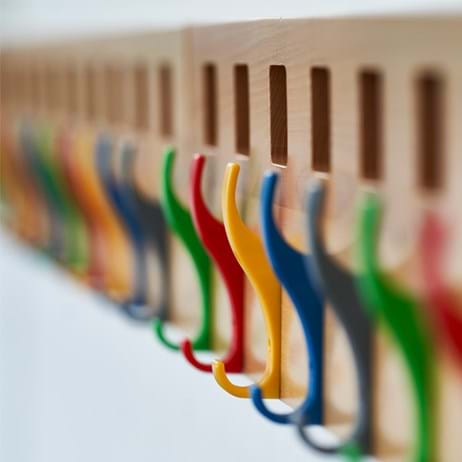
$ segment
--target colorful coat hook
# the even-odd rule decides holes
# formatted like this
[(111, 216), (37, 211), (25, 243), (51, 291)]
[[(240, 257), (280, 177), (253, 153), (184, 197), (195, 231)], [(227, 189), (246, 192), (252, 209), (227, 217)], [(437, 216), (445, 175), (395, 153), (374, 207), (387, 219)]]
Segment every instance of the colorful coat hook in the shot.
[(31, 178), (35, 179), (45, 199), (50, 219), (50, 233), (49, 246), (48, 250), (51, 256), (64, 263), (67, 259), (66, 254), (66, 241), (60, 199), (55, 194), (45, 168), (38, 155), (34, 127), (27, 123), (20, 127), (19, 134), (21, 149), (26, 161)]
[(76, 154), (75, 149), (75, 135), (69, 130), (63, 132), (60, 141), (59, 150), (63, 173), (65, 177), (70, 191), (79, 208), (82, 213), (82, 217), (85, 221), (88, 232), (89, 246), (88, 264), (86, 278), (86, 282), (92, 287), (98, 290), (103, 290), (104, 284), (104, 266), (102, 250), (104, 237), (101, 232), (97, 221), (89, 211), (81, 193), (82, 188), (81, 183), (82, 178), (78, 169), (78, 163), (75, 158)]
[(128, 299), (121, 302), (121, 307), (131, 318), (141, 321), (153, 318), (152, 308), (146, 304), (146, 270), (146, 264), (144, 252), (145, 238), (136, 210), (131, 191), (127, 184), (130, 165), (134, 156), (133, 147), (126, 143), (121, 148), (121, 160), (123, 176), (120, 181), (116, 180), (113, 172), (114, 160), (118, 153), (111, 137), (107, 135), (100, 140), (99, 148), (96, 153), (96, 162), (100, 177), (110, 201), (120, 219), (121, 224), (125, 230), (133, 251), (134, 263), (135, 270), (133, 274), (133, 292)]
[(412, 459), (417, 462), (427, 462), (434, 459), (433, 413), (434, 409), (433, 371), (434, 357), (432, 343), (420, 312), (420, 302), (411, 294), (396, 286), (384, 274), (377, 259), (377, 246), (381, 208), (380, 200), (376, 194), (369, 193), (366, 197), (360, 216), (359, 231), (359, 250), (361, 266), (359, 285), (367, 307), (373, 316), (378, 316), (392, 336), (403, 358), (410, 378), (417, 411), (415, 453)]
[[(209, 210), (203, 198), (201, 188), (203, 173), (206, 160), (205, 155), (196, 155), (193, 161), (191, 180), (191, 202), (192, 216), (198, 233), (204, 246), (213, 260), (225, 283), (231, 305), (232, 315), (232, 336), (230, 348), (226, 356), (222, 361), (229, 372), (241, 372), (243, 368), (244, 350), (244, 274), (230, 247), (223, 223), (216, 219)], [(198, 369), (205, 372), (212, 372), (212, 364), (204, 364), (195, 357), (190, 340), (185, 340), (181, 346), (183, 352), (188, 362)]]
[(447, 234), (442, 222), (434, 212), (428, 212), (424, 219), (421, 240), (422, 262), (427, 302), (427, 306), (431, 311), (432, 319), (434, 319), (438, 327), (440, 339), (448, 345), (451, 349), (460, 366), (462, 367), (462, 306), (458, 302), (454, 293), (452, 293), (443, 281), (441, 263), (443, 253)]
[[(236, 202), (236, 192), (237, 182), (240, 166), (234, 163), (229, 163), (226, 169), (223, 187), (222, 203), (224, 223), (230, 245), (244, 272), (255, 290), (263, 311), (268, 339), (268, 347), (266, 368), (258, 384), (264, 398), (278, 398), (280, 394), (281, 331), (281, 315), (280, 311), (281, 303), (281, 291), (279, 283), (270, 266), (259, 235), (247, 227), (240, 216)], [(213, 373), (218, 384), (231, 395), (242, 398), (247, 398), (251, 396), (251, 386), (238, 386), (232, 383), (227, 376), (225, 366), (222, 361), (214, 361), (213, 366)]]
[(323, 346), (324, 314), (323, 301), (311, 271), (305, 267), (305, 260), (312, 257), (298, 251), (286, 242), (278, 229), (274, 219), (273, 205), (279, 173), (269, 171), (264, 178), (261, 193), (261, 224), (266, 250), (273, 269), (283, 287), (287, 292), (292, 301), (301, 323), (307, 345), (309, 362), (308, 393), (299, 408), (288, 414), (277, 414), (269, 410), (265, 405), (262, 398), (262, 390), (256, 384), (252, 389), (252, 400), (258, 410), (266, 417), (275, 423), (286, 424), (300, 421), (318, 424), (322, 422), (323, 394)]
[[(212, 343), (212, 334), (211, 330), (212, 326), (211, 318), (212, 302), (212, 283), (211, 262), (201, 243), (194, 227), (190, 213), (180, 202), (174, 190), (173, 183), (173, 165), (175, 154), (174, 148), (167, 148), (164, 157), (164, 162), (162, 172), (162, 206), (168, 223), (173, 232), (181, 241), (191, 257), (199, 282), (202, 299), (202, 312), (201, 327), (196, 337), (192, 342), (193, 348), (197, 350), (210, 350)], [(169, 348), (175, 350), (179, 350), (180, 346), (173, 343), (167, 339), (164, 333), (164, 321), (158, 318), (154, 323), (154, 330), (160, 341)]]
[(36, 136), (37, 150), (50, 191), (62, 218), (65, 231), (65, 243), (67, 256), (66, 263), (70, 269), (80, 276), (86, 273), (88, 262), (88, 243), (86, 230), (78, 208), (69, 192), (68, 187), (59, 164), (57, 154), (59, 147), (59, 132), (55, 131), (49, 126), (44, 126), (38, 132)]
[[(170, 272), (169, 249), (169, 243), (167, 225), (159, 202), (145, 196), (134, 186), (133, 168), (130, 168), (131, 172), (131, 180), (128, 185), (131, 190), (133, 201), (137, 210), (137, 215), (140, 219), (144, 230), (145, 238), (145, 246), (149, 246), (155, 253), (159, 266), (159, 279), (157, 283), (160, 283), (159, 292), (159, 300), (155, 302), (154, 308), (152, 312), (154, 317), (164, 320), (167, 319), (170, 301)], [(151, 281), (147, 279), (147, 285)]]
[(95, 141), (91, 133), (79, 132), (74, 140), (74, 157), (77, 162), (76, 166), (81, 175), (85, 180), (85, 188), (80, 188), (79, 192), (87, 213), (91, 215), (94, 222), (98, 224), (103, 245), (101, 249), (104, 266), (104, 290), (112, 299), (121, 302), (129, 298), (132, 293), (131, 268), (131, 259), (129, 255), (125, 237), (104, 191), (95, 163), (95, 152), (98, 148), (99, 139)]
[(317, 273), (326, 297), (343, 327), (351, 347), (357, 370), (359, 393), (359, 407), (357, 423), (350, 436), (346, 441), (334, 446), (324, 446), (317, 444), (305, 430), (302, 422), (299, 423), (298, 430), (303, 439), (311, 448), (324, 453), (341, 453), (355, 457), (359, 454), (371, 454), (371, 433), (373, 422), (373, 322), (367, 315), (367, 309), (360, 298), (356, 282), (356, 275), (339, 264), (328, 253), (322, 237), (322, 222), (326, 191), (326, 180), (314, 180), (310, 187), (306, 205), (307, 212), (308, 240), (313, 257), (305, 262)]

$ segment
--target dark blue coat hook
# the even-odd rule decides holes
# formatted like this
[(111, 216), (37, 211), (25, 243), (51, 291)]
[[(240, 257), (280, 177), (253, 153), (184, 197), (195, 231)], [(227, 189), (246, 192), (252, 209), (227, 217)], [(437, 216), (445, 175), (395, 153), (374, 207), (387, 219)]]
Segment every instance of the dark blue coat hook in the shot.
[[(159, 278), (152, 283), (159, 284), (158, 294), (160, 298), (155, 304), (149, 312), (149, 316), (164, 320), (168, 318), (168, 309), (170, 301), (170, 268), (168, 231), (167, 226), (161, 206), (159, 201), (146, 196), (135, 185), (134, 171), (135, 155), (132, 155), (127, 158), (128, 162), (127, 171), (129, 178), (127, 185), (131, 193), (137, 216), (139, 218), (144, 234), (144, 250), (152, 249), (157, 259), (159, 267)], [(146, 284), (150, 283), (149, 276), (149, 272), (146, 273)]]
[(273, 204), (276, 186), (279, 174), (275, 172), (267, 172), (264, 178), (261, 193), (261, 223), (265, 247), (274, 271), (293, 303), (301, 322), (304, 333), (309, 355), (309, 391), (304, 401), (298, 409), (288, 414), (276, 414), (269, 410), (263, 402), (261, 390), (258, 386), (253, 386), (251, 392), (252, 401), (260, 413), (275, 423), (284, 424), (295, 423), (300, 421), (315, 424), (322, 424), (323, 390), (323, 344), (324, 314), (323, 301), (317, 288), (310, 271), (305, 267), (305, 261), (309, 256), (296, 250), (286, 242), (275, 224), (273, 213)]
[[(106, 135), (101, 135), (97, 142), (96, 151), (96, 166), (105, 190), (109, 198), (112, 205), (118, 214), (125, 229), (129, 236), (132, 247), (135, 257), (135, 276), (134, 292), (132, 298), (126, 301), (121, 304), (122, 309), (131, 317), (136, 320), (144, 320), (151, 319), (152, 315), (150, 314), (151, 308), (146, 306), (146, 263), (144, 253), (144, 238), (143, 231), (138, 220), (132, 199), (130, 190), (127, 186), (126, 179), (120, 182), (115, 179), (112, 168), (114, 148), (111, 138)], [(130, 156), (133, 156), (133, 148), (126, 144), (122, 149), (122, 162), (124, 162), (125, 169)]]
[(305, 429), (303, 422), (299, 422), (298, 430), (303, 439), (312, 449), (325, 453), (369, 454), (371, 449), (372, 405), (372, 363), (373, 341), (373, 323), (367, 313), (367, 309), (363, 306), (356, 285), (356, 276), (338, 264), (327, 252), (321, 234), (323, 213), (326, 191), (325, 180), (315, 180), (310, 188), (306, 204), (308, 231), (307, 236), (312, 255), (306, 262), (309, 267), (315, 270), (325, 294), (330, 302), (337, 318), (341, 322), (351, 347), (357, 370), (360, 402), (357, 423), (349, 438), (345, 441), (335, 446), (322, 446), (313, 441)]

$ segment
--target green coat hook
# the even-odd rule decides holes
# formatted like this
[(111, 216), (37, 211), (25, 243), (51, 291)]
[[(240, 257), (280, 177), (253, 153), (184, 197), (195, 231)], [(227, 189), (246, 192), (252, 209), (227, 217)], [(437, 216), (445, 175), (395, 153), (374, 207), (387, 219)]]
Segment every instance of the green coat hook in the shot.
[(74, 202), (66, 184), (66, 180), (58, 162), (57, 156), (61, 154), (60, 149), (70, 149), (64, 132), (56, 136), (50, 127), (44, 127), (39, 130), (37, 141), (37, 147), (44, 169), (45, 180), (64, 221), (66, 237), (65, 241), (67, 258), (66, 262), (69, 266), (69, 268), (79, 274), (85, 273), (88, 263), (88, 243), (84, 221), (77, 206)]
[(368, 193), (363, 207), (360, 214), (359, 243), (359, 254), (362, 271), (359, 277), (359, 288), (372, 315), (377, 315), (392, 337), (404, 360), (404, 364), (407, 368), (414, 394), (416, 409), (416, 433), (415, 454), (412, 460), (416, 462), (427, 462), (435, 459), (434, 450), (432, 414), (434, 401), (433, 378), (433, 348), (428, 329), (425, 327), (419, 300), (402, 288), (395, 286), (393, 282), (387, 278), (381, 269), (377, 257), (377, 246), (381, 208), (380, 200), (376, 194)]
[[(194, 264), (200, 287), (202, 302), (202, 312), (201, 327), (197, 336), (192, 342), (194, 350), (210, 350), (212, 341), (211, 324), (212, 284), (212, 271), (210, 259), (202, 245), (194, 227), (190, 213), (179, 201), (174, 191), (172, 178), (175, 153), (174, 149), (170, 147), (165, 150), (162, 172), (162, 191), (161, 204), (168, 223), (172, 231), (184, 245)], [(164, 321), (158, 318), (153, 325), (155, 333), (163, 344), (172, 350), (179, 350), (180, 346), (169, 341), (164, 334)]]

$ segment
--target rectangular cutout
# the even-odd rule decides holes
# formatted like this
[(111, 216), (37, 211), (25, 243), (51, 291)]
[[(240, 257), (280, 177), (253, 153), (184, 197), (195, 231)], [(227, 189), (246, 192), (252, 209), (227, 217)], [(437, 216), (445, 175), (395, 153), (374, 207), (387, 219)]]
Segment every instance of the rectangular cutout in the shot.
[(85, 111), (88, 121), (95, 121), (97, 114), (97, 106), (96, 102), (97, 88), (97, 77), (96, 70), (93, 66), (88, 66), (85, 71)]
[(271, 142), (271, 160), (273, 164), (284, 166), (287, 165), (288, 146), (287, 93), (287, 83), (286, 70), (285, 66), (279, 65), (272, 65), (270, 68), (270, 120)]
[(29, 80), (31, 106), (35, 110), (39, 110), (41, 105), (40, 86), (40, 74), (38, 69), (36, 66), (32, 66), (29, 72)]
[(216, 77), (216, 68), (214, 64), (209, 63), (204, 65), (203, 70), (203, 88), (204, 120), (204, 143), (211, 146), (217, 146), (217, 100)]
[(106, 68), (104, 75), (105, 91), (104, 93), (105, 101), (106, 118), (109, 123), (115, 125), (124, 121), (126, 116), (124, 104), (124, 87), (123, 85), (124, 77), (122, 69), (114, 66), (110, 66)]
[(311, 105), (312, 166), (313, 170), (319, 172), (330, 172), (330, 74), (328, 69), (323, 67), (315, 67), (311, 69)]
[(159, 120), (160, 124), (159, 128), (161, 136), (169, 137), (173, 135), (173, 98), (172, 75), (171, 67), (167, 64), (162, 64), (159, 69), (159, 81), (160, 99), (159, 97), (160, 105)]
[(359, 93), (360, 101), (360, 172), (361, 178), (372, 180), (379, 180), (383, 176), (382, 137), (382, 76), (377, 72), (370, 70), (365, 70), (360, 73), (359, 80), (360, 89)]
[(234, 65), (234, 80), (235, 102), (235, 148), (237, 153), (243, 154), (248, 156), (250, 153), (250, 113), (249, 90), (249, 85), (248, 66), (243, 64)]
[(443, 84), (439, 76), (432, 72), (428, 72), (421, 75), (417, 81), (417, 124), (418, 174), (418, 182), (419, 186), (426, 189), (433, 190), (440, 188), (443, 182), (444, 152), (443, 140), (444, 136), (443, 130), (444, 124), (443, 91)]
[(66, 108), (70, 114), (76, 114), (78, 111), (78, 79), (77, 72), (75, 68), (68, 68), (66, 75)]
[(58, 78), (57, 73), (53, 68), (48, 68), (46, 71), (45, 83), (46, 105), (47, 109), (53, 112), (57, 110), (59, 105), (59, 98), (57, 84)]
[(135, 127), (139, 130), (147, 130), (149, 127), (149, 105), (150, 101), (149, 94), (149, 75), (147, 66), (143, 65), (139, 65), (135, 67), (134, 74), (134, 93), (135, 115)]

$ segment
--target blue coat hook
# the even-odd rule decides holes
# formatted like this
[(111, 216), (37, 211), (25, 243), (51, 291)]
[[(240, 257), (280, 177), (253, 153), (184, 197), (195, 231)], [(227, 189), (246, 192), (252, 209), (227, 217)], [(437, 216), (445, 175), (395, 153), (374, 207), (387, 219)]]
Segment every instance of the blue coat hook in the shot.
[[(135, 257), (135, 277), (134, 292), (132, 298), (126, 301), (121, 304), (122, 309), (131, 317), (136, 320), (146, 320), (152, 318), (151, 308), (146, 306), (146, 263), (144, 253), (144, 235), (136, 214), (130, 191), (126, 184), (126, 180), (121, 182), (117, 182), (112, 171), (112, 162), (114, 149), (113, 144), (109, 136), (105, 135), (101, 135), (97, 143), (96, 150), (96, 165), (102, 182), (112, 205), (118, 214), (127, 233), (129, 234), (130, 240)], [(125, 170), (128, 163), (133, 155), (133, 148), (128, 145), (124, 145), (122, 153)]]
[(356, 364), (358, 377), (360, 404), (356, 426), (347, 440), (335, 446), (321, 446), (311, 439), (302, 422), (298, 425), (298, 430), (304, 441), (312, 448), (323, 453), (341, 453), (353, 455), (360, 454), (370, 454), (371, 448), (372, 406), (372, 362), (373, 340), (373, 325), (361, 300), (356, 285), (356, 276), (352, 273), (338, 264), (327, 252), (321, 235), (323, 211), (326, 192), (325, 180), (315, 180), (310, 188), (306, 204), (307, 213), (308, 241), (313, 256), (305, 263), (317, 272), (320, 282), (337, 318), (341, 323), (351, 346), (354, 359)]
[[(150, 311), (149, 316), (164, 320), (168, 318), (168, 311), (170, 300), (170, 271), (169, 248), (169, 242), (167, 226), (161, 206), (159, 201), (148, 197), (141, 192), (135, 185), (134, 174), (134, 156), (129, 156), (127, 170), (130, 180), (127, 184), (130, 194), (144, 233), (144, 249), (151, 248), (156, 256), (160, 271), (159, 280), (154, 282), (161, 285), (159, 292), (160, 298), (155, 305)], [(149, 275), (147, 272), (146, 284), (150, 284)]]
[(274, 271), (293, 303), (302, 325), (309, 354), (309, 392), (302, 404), (298, 409), (288, 414), (276, 414), (269, 410), (263, 402), (261, 390), (258, 386), (253, 386), (251, 392), (252, 401), (260, 413), (275, 423), (284, 424), (295, 423), (300, 421), (318, 424), (322, 422), (323, 390), (323, 338), (324, 316), (323, 301), (310, 272), (305, 268), (305, 260), (310, 257), (296, 250), (285, 241), (275, 223), (273, 213), (273, 204), (276, 187), (279, 175), (275, 172), (268, 172), (264, 177), (261, 196), (261, 223), (265, 247)]

